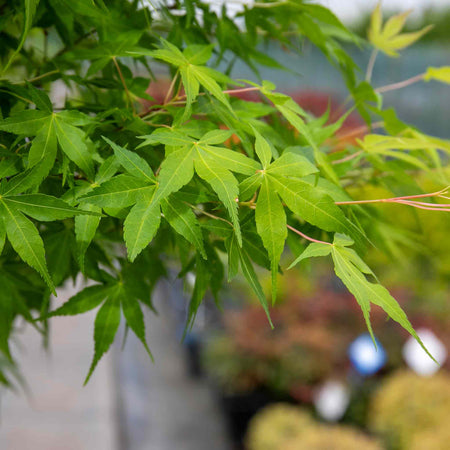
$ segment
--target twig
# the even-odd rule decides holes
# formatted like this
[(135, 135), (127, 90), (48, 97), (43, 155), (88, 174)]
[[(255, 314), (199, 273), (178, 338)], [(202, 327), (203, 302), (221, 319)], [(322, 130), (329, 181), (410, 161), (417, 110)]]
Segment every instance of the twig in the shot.
[(421, 194), (381, 199), (365, 200), (345, 201), (339, 202), (335, 202), (336, 205), (368, 204), (373, 203), (394, 203), (407, 205), (413, 207), (420, 209), (445, 212), (450, 211), (450, 204), (436, 204), (424, 202), (414, 201), (415, 199), (424, 198), (431, 198), (435, 197), (448, 199), (444, 194), (448, 193), (449, 187), (447, 187), (442, 190), (433, 193)]
[(187, 202), (183, 202), (187, 205), (193, 209), (211, 218), (216, 220), (220, 220), (228, 224), (232, 227), (234, 228), (233, 224), (227, 220), (221, 217), (213, 215), (214, 214), (209, 213), (198, 207)]
[(371, 53), (367, 68), (366, 73), (365, 80), (368, 82), (370, 82), (372, 75), (373, 70), (377, 55), (378, 55), (378, 49), (375, 48)]
[(113, 56), (112, 59), (119, 75), (120, 79), (125, 91), (127, 99), (127, 108), (130, 104), (131, 106), (135, 115), (136, 113), (135, 108), (131, 98), (131, 96), (125, 81), (123, 74), (117, 61), (115, 56)]
[(361, 150), (340, 159), (332, 161), (332, 164), (338, 164), (349, 161), (357, 157), (363, 153), (363, 150)]
[(173, 78), (168, 90), (164, 99), (163, 104), (164, 105), (166, 105), (168, 102), (173, 90), (175, 84), (177, 79), (178, 79), (178, 71)]
[(332, 246), (333, 244), (323, 241), (312, 238), (293, 227), (288, 224), (287, 223), (287, 228), (307, 240), (316, 243), (318, 243)]
[(382, 93), (407, 87), (415, 83), (424, 79), (425, 74), (423, 73), (414, 76), (405, 80), (380, 87), (375, 89), (375, 92), (380, 93)]

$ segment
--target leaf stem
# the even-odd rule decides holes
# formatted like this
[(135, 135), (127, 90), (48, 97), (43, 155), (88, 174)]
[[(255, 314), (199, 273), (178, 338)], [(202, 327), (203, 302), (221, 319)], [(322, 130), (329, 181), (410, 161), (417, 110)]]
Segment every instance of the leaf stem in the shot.
[(227, 220), (223, 218), (212, 214), (207, 212), (195, 205), (193, 205), (187, 202), (183, 202), (187, 205), (192, 208), (192, 209), (197, 211), (204, 215), (216, 220), (220, 220), (228, 224), (232, 227), (233, 227), (233, 224)]
[(178, 78), (178, 70), (177, 72), (173, 78), (170, 85), (163, 102), (163, 105), (166, 105), (169, 101), (169, 99), (173, 91), (176, 81)]
[(374, 48), (370, 56), (366, 72), (365, 79), (368, 82), (372, 81), (371, 80), (374, 66), (378, 53), (378, 49), (376, 48)]
[(305, 234), (288, 224), (287, 223), (287, 228), (307, 240), (311, 242), (323, 244), (332, 246), (334, 244), (332, 244), (328, 242), (315, 239)]
[(375, 89), (375, 92), (380, 93), (384, 93), (390, 91), (399, 89), (410, 86), (411, 85), (424, 79), (425, 73), (422, 73), (402, 81), (394, 83), (379, 87)]

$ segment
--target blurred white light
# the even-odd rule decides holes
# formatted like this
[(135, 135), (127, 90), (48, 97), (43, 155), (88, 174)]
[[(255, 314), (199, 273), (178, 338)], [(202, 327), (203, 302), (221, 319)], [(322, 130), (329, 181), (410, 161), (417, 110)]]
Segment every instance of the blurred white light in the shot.
[(380, 342), (376, 339), (377, 349), (375, 346), (370, 335), (366, 333), (361, 335), (352, 342), (349, 348), (348, 353), (351, 361), (356, 370), (362, 375), (367, 376), (373, 375), (375, 373), (385, 365), (386, 359), (386, 353)]
[(403, 348), (403, 356), (405, 361), (410, 368), (418, 374), (422, 376), (430, 376), (437, 372), (442, 364), (446, 361), (447, 355), (447, 351), (443, 343), (435, 336), (433, 332), (427, 329), (418, 329), (417, 333), (424, 345), (439, 364), (436, 364), (423, 349), (416, 340), (412, 336), (408, 339)]
[(329, 380), (322, 385), (314, 394), (313, 400), (315, 408), (320, 417), (327, 421), (334, 422), (342, 418), (348, 406), (350, 398), (349, 390), (342, 382), (334, 380)]

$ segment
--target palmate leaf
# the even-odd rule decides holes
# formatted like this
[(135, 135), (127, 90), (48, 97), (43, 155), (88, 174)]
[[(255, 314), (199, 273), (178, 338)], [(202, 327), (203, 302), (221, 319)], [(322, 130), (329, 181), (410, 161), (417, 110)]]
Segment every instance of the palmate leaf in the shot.
[(284, 244), (287, 236), (287, 223), (285, 211), (274, 186), (272, 185), (269, 177), (265, 176), (263, 180), (257, 201), (255, 215), (257, 230), (262, 239), (264, 246), (267, 250), (271, 262), (272, 282), (272, 305), (276, 300), (278, 265), (284, 248)]
[(2, 200), (0, 203), (0, 211), (5, 226), (7, 237), (15, 251), (17, 252), (21, 259), (33, 268), (38, 271), (51, 290), (55, 292), (53, 282), (48, 271), (45, 259), (45, 254), (43, 242), (36, 228), (30, 220), (25, 217), (22, 213)]
[(373, 46), (390, 56), (398, 56), (398, 51), (413, 44), (431, 29), (432, 25), (425, 27), (421, 30), (415, 32), (405, 33), (401, 33), (407, 18), (411, 11), (406, 12), (394, 15), (387, 20), (383, 27), (382, 22), (381, 2), (379, 2), (371, 15), (371, 19), (368, 33), (368, 37)]
[(386, 288), (377, 283), (369, 282), (365, 277), (364, 273), (371, 270), (364, 265), (362, 269), (358, 261), (361, 261), (359, 257), (354, 251), (339, 244), (339, 237), (338, 235), (331, 252), (335, 268), (336, 275), (341, 279), (349, 290), (355, 297), (361, 308), (370, 333), (375, 344), (375, 340), (370, 323), (370, 303), (380, 306), (388, 315), (392, 319), (397, 322), (414, 337), (427, 354), (434, 360), (433, 356), (428, 351), (413, 328), (406, 315), (397, 302), (389, 293)]
[(331, 252), (333, 246), (319, 243), (311, 243), (291, 264), (288, 269), (294, 268), (293, 267), (302, 261), (309, 258), (314, 257), (328, 256)]
[[(160, 211), (160, 203), (171, 194), (178, 191), (185, 185), (190, 182), (195, 172), (210, 185), (226, 208), (234, 225), (239, 243), (242, 244), (242, 240), (237, 212), (237, 201), (239, 192), (238, 183), (231, 171), (247, 174), (253, 174), (260, 166), (257, 162), (241, 154), (225, 148), (209, 145), (213, 143), (221, 143), (229, 137), (229, 132), (219, 130), (207, 133), (200, 139), (196, 140), (178, 131), (158, 130), (148, 136), (142, 136), (145, 140), (144, 144), (152, 144), (163, 143), (170, 148), (162, 164), (158, 178), (158, 185), (151, 202), (147, 203), (147, 207), (152, 209), (151, 214), (146, 214), (143, 201), (133, 213), (132, 219), (127, 217), (126, 226), (126, 239), (129, 256), (135, 258), (151, 241), (157, 228), (151, 232), (146, 232), (147, 228), (140, 225), (142, 220), (151, 220)], [(134, 233), (135, 227), (139, 230), (138, 239)], [(92, 198), (93, 192), (84, 198)], [(132, 245), (132, 251), (128, 248)]]
[(186, 95), (186, 106), (182, 120), (184, 121), (190, 113), (192, 104), (199, 93), (200, 85), (204, 87), (206, 91), (210, 93), (228, 108), (234, 116), (234, 112), (229, 103), (218, 82), (234, 82), (222, 73), (208, 67), (200, 65), (199, 61), (204, 61), (207, 56), (211, 56), (212, 51), (210, 45), (204, 47), (196, 45), (195, 50), (191, 47), (187, 47), (183, 53), (175, 46), (169, 42), (161, 38), (161, 42), (162, 48), (152, 51), (136, 49), (130, 53), (131, 55), (148, 56), (167, 62), (173, 65), (179, 69)]
[(95, 346), (94, 357), (84, 384), (86, 384), (89, 380), (95, 368), (103, 354), (107, 352), (113, 341), (120, 322), (120, 311), (122, 310), (127, 324), (141, 341), (149, 355), (153, 359), (145, 338), (145, 327), (143, 315), (139, 301), (135, 295), (135, 291), (132, 287), (128, 285), (129, 281), (127, 278), (124, 282), (114, 282), (110, 284), (103, 284), (86, 287), (57, 309), (41, 317), (40, 320), (45, 320), (51, 317), (56, 316), (78, 315), (92, 310), (102, 305), (97, 314), (94, 326), (94, 338)]

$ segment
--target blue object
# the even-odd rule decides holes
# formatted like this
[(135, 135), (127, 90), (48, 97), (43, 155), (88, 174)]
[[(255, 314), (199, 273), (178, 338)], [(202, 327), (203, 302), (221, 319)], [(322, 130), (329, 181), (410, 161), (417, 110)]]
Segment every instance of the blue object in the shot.
[(364, 376), (369, 376), (374, 374), (385, 365), (387, 357), (384, 349), (380, 342), (376, 339), (377, 348), (375, 348), (374, 343), (370, 335), (367, 333), (359, 336), (351, 343), (348, 350), (348, 354), (351, 362), (357, 371)]

